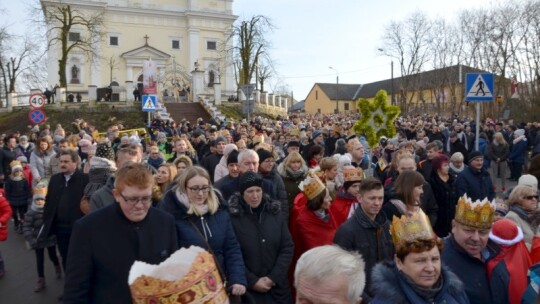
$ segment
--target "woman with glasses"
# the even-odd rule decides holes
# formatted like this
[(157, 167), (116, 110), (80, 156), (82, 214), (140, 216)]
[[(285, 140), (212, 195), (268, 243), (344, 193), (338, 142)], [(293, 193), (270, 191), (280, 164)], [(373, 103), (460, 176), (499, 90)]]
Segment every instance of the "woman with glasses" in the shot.
[(533, 236), (534, 236), (538, 228), (531, 223), (530, 216), (538, 207), (538, 197), (537, 190), (532, 187), (524, 185), (517, 185), (512, 191), (507, 202), (509, 206), (509, 211), (505, 217), (515, 222), (517, 226), (521, 228), (523, 232), (523, 238), (528, 248), (530, 249)]
[(187, 248), (193, 245), (203, 248), (212, 253), (222, 270), (232, 295), (239, 296), (245, 293), (247, 283), (244, 264), (241, 251), (232, 226), (229, 214), (220, 202), (221, 195), (213, 189), (208, 172), (204, 168), (197, 166), (189, 167), (180, 177), (171, 190), (167, 192), (160, 203), (159, 208), (173, 215), (175, 219), (178, 235), (178, 246)]

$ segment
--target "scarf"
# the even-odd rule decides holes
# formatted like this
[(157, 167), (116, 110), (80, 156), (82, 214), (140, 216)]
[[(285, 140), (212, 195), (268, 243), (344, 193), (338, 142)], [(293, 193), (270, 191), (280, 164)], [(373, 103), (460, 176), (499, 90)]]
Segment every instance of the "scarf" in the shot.
[(184, 206), (185, 206), (188, 211), (191, 207), (195, 208), (200, 217), (208, 213), (209, 209), (209, 207), (207, 203), (206, 203), (201, 206), (193, 204), (190, 203), (188, 197), (185, 193), (181, 193), (179, 188), (177, 188), (175, 192), (175, 194), (180, 203)]
[(296, 180), (302, 177), (305, 173), (304, 169), (302, 168), (299, 169), (294, 171), (288, 167), (287, 166), (286, 171), (288, 176)]
[(324, 210), (315, 210), (317, 211), (313, 211), (316, 216), (325, 222), (328, 222), (329, 218), (329, 214)]
[(437, 295), (442, 289), (444, 280), (443, 276), (441, 271), (439, 278), (436, 283), (431, 287), (433, 288), (428, 288), (422, 287), (416, 284), (408, 275), (403, 272), (400, 271), (405, 280), (408, 284), (415, 292), (415, 293), (428, 302), (434, 302), (434, 300)]
[(465, 168), (465, 165), (464, 165), (460, 168), (455, 167), (452, 163), (453, 162), (449, 162), (449, 166), (454, 172), (458, 173), (462, 172)]

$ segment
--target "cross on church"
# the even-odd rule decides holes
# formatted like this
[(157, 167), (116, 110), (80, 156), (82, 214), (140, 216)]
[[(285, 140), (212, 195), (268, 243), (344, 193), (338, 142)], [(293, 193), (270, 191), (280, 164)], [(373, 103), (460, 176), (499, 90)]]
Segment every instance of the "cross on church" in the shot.
[(150, 38), (147, 34), (143, 37), (145, 40), (145, 45), (148, 45), (148, 39)]

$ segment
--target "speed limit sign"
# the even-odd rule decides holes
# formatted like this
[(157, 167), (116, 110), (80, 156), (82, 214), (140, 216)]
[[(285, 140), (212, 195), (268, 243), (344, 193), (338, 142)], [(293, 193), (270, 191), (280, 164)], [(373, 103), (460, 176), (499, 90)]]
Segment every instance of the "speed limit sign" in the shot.
[(41, 94), (32, 94), (30, 97), (29, 102), (30, 106), (34, 109), (38, 109), (43, 107), (45, 104), (45, 96), (44, 96)]

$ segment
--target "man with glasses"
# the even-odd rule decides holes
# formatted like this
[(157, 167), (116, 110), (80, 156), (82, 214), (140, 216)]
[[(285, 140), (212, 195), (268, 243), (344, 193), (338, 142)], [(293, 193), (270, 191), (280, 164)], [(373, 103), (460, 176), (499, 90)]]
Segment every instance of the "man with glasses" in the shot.
[(132, 303), (128, 282), (129, 271), (135, 261), (140, 261), (152, 264), (159, 264), (167, 258), (178, 249), (176, 231), (173, 217), (155, 208), (151, 207), (153, 178), (151, 174), (144, 165), (132, 163), (126, 165), (117, 172), (113, 194), (117, 203), (106, 207), (88, 215), (76, 223), (73, 230), (73, 236), (69, 251), (64, 293), (64, 303), (74, 303), (83, 300), (92, 303)]

